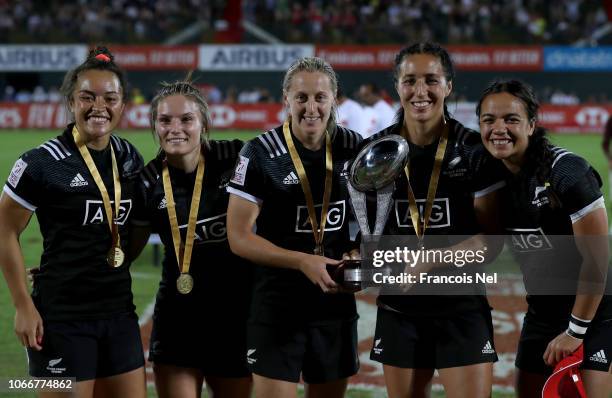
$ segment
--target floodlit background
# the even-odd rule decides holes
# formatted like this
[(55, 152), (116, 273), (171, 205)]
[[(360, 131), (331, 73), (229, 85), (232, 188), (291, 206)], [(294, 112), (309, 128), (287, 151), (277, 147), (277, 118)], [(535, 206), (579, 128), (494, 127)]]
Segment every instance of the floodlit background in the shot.
[[(548, 1), (420, 0), (339, 0), (334, 2), (278, 0), (243, 1), (235, 0), (164, 0), (62, 1), (0, 1), (0, 87), (0, 179), (4, 181), (18, 155), (59, 134), (68, 121), (58, 90), (66, 71), (83, 61), (91, 45), (105, 43), (128, 72), (130, 103), (125, 112), (119, 133), (137, 146), (147, 161), (157, 152), (148, 125), (148, 103), (161, 82), (183, 78), (190, 70), (212, 107), (213, 139), (239, 138), (246, 140), (282, 122), (284, 115), (281, 102), (281, 82), (284, 71), (296, 57), (317, 55), (326, 58), (338, 72), (341, 90), (364, 107), (363, 84), (373, 84), (382, 99), (397, 108), (391, 72), (394, 54), (402, 47), (415, 41), (432, 40), (446, 45), (455, 61), (457, 74), (449, 104), (454, 117), (477, 129), (474, 105), (484, 87), (495, 78), (519, 78), (533, 85), (542, 104), (541, 124), (549, 128), (552, 140), (589, 160), (602, 176), (606, 198), (608, 194), (607, 162), (601, 149), (601, 133), (612, 109), (612, 7), (603, 2), (584, 0), (559, 0), (551, 7)], [(512, 386), (516, 343), (525, 307), (519, 275), (508, 271), (498, 289), (490, 291), (499, 361), (494, 368), (494, 398), (514, 396)], [(351, 381), (348, 397), (385, 397), (382, 367), (368, 359), (375, 322), (375, 296), (359, 293), (361, 371)], [(14, 310), (5, 284), (0, 281), (0, 378), (27, 376), (26, 354), (13, 333)], [(151, 326), (150, 317), (161, 269), (154, 265), (154, 248), (150, 245), (132, 267), (134, 293), (146, 349)], [(26, 264), (37, 265), (43, 247), (35, 217), (21, 238)], [(151, 383), (149, 396), (156, 396)]]

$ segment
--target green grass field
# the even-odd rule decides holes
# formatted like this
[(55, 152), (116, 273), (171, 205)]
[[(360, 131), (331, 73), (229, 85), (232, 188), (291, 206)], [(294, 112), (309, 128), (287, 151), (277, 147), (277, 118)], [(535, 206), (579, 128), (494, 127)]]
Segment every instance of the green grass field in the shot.
[[(3, 280), (0, 284), (0, 379), (14, 377), (23, 377), (27, 375), (26, 357), (23, 347), (17, 342), (13, 330), (14, 309), (6, 285)], [(23, 131), (0, 131), (0, 137), (3, 142), (0, 152), (0, 179), (3, 184), (15, 161), (20, 154), (29, 149), (35, 147), (58, 134), (57, 132)], [(134, 297), (138, 313), (141, 314), (154, 298), (160, 274), (160, 269), (152, 266), (152, 250), (148, 248), (132, 267)], [(608, 190), (607, 165), (601, 150), (599, 135), (558, 135), (551, 138), (555, 143), (565, 147), (587, 159), (599, 172), (603, 179), (606, 198)], [(29, 266), (38, 264), (42, 248), (40, 235), (35, 217), (21, 237), (21, 241), (26, 264)], [(146, 161), (154, 157), (157, 147), (149, 132), (127, 132), (122, 135), (139, 148)], [(211, 134), (213, 139), (239, 138), (245, 140), (253, 137), (254, 133), (229, 131)], [(374, 392), (366, 390), (351, 390), (348, 396), (352, 398), (372, 398), (385, 395), (380, 392)], [(1, 396), (28, 397), (34, 394), (24, 394), (10, 395), (0, 393)], [(514, 395), (495, 393), (494, 398), (510, 397)], [(435, 393), (434, 397), (443, 397), (442, 393)], [(149, 396), (156, 396), (151, 388)]]

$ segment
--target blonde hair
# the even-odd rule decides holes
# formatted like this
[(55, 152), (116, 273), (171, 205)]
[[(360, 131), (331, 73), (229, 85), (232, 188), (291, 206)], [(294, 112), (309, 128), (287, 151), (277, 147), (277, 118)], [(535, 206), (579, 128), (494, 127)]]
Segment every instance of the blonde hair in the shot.
[(327, 129), (330, 134), (334, 134), (336, 125), (337, 104), (336, 99), (338, 88), (338, 79), (336, 74), (330, 64), (323, 59), (318, 57), (305, 57), (295, 60), (287, 70), (284, 77), (282, 86), (283, 94), (287, 95), (291, 85), (294, 76), (300, 72), (308, 72), (312, 73), (319, 72), (324, 74), (329, 78), (331, 89), (333, 94), (332, 105), (329, 119), (327, 125)]
[(155, 137), (155, 125), (158, 111), (157, 109), (160, 102), (167, 97), (177, 95), (183, 96), (192, 101), (196, 104), (200, 112), (202, 119), (203, 130), (201, 135), (202, 141), (207, 141), (209, 134), (209, 130), (211, 123), (209, 108), (207, 103), (203, 95), (198, 88), (194, 86), (190, 79), (190, 73), (185, 80), (180, 81), (176, 81), (172, 83), (163, 82), (161, 83), (162, 87), (156, 94), (151, 102), (150, 109), (150, 124)]

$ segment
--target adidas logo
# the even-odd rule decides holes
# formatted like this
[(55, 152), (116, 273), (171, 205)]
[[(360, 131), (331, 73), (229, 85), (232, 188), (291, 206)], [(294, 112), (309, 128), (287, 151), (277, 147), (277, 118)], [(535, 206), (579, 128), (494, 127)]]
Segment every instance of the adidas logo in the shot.
[(248, 349), (247, 352), (247, 360), (248, 364), (252, 364), (256, 362), (258, 360), (250, 356), (256, 352), (256, 349)]
[(591, 362), (592, 361), (598, 362), (606, 364), (608, 363), (608, 361), (605, 354), (603, 349), (601, 349), (592, 356), (590, 358)]
[(495, 350), (493, 349), (491, 344), (488, 340), (482, 350), (482, 353), (485, 354), (491, 354), (495, 353)]
[(283, 183), (284, 184), (290, 185), (293, 184), (299, 184), (299, 180), (295, 173), (292, 171), (291, 173), (284, 178)]
[(167, 202), (165, 196), (159, 204), (157, 208), (160, 209), (168, 208), (167, 207)]
[(382, 353), (383, 349), (384, 348), (380, 347), (379, 346), (382, 340), (382, 338), (381, 338), (374, 340), (374, 345), (373, 350), (375, 354), (379, 355)]
[(87, 186), (88, 184), (87, 180), (86, 182), (85, 180), (79, 172), (72, 180), (70, 184), (71, 187), (74, 187)]

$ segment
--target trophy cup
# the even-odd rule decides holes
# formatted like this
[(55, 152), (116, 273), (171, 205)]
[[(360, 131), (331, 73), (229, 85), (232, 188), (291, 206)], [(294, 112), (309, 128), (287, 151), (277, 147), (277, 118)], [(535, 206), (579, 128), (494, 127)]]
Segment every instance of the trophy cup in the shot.
[[(395, 186), (394, 181), (403, 170), (408, 160), (409, 147), (407, 141), (399, 135), (391, 134), (374, 140), (361, 149), (354, 161), (349, 171), (349, 180), (348, 189), (353, 210), (362, 234), (362, 239), (368, 240), (373, 236), (381, 236), (393, 203), (392, 197)], [(359, 290), (365, 278), (361, 265), (361, 260), (345, 260), (340, 266), (343, 271), (341, 282), (345, 287)], [(376, 191), (376, 209), (374, 227), (372, 232), (368, 220), (366, 191)]]

